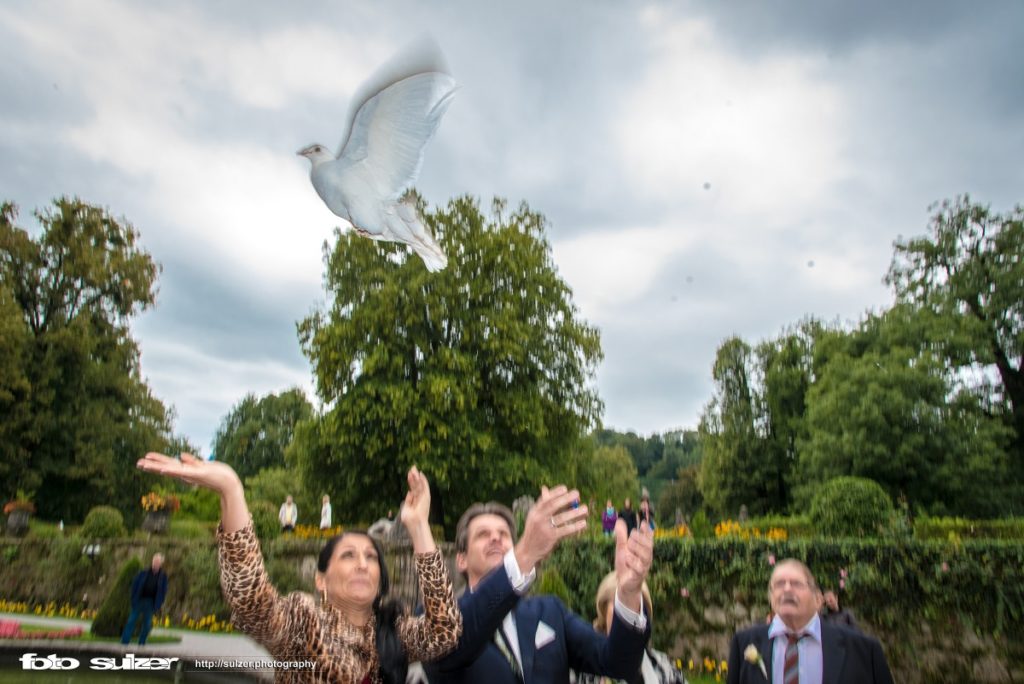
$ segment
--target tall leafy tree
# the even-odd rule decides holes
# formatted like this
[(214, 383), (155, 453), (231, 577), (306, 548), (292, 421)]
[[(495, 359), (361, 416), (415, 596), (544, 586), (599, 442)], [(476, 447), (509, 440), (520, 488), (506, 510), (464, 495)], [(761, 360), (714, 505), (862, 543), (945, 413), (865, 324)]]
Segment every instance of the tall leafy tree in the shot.
[(973, 378), (981, 379), (971, 388), (996, 412), (1003, 414), (1014, 431), (1015, 470), (1019, 473), (1024, 465), (1024, 296), (1024, 207), (1018, 206), (1002, 215), (964, 195), (941, 203), (935, 209), (928, 235), (897, 242), (887, 279), (894, 288), (899, 301), (927, 311), (941, 322), (930, 328), (924, 341), (953, 369), (993, 368), (998, 381), (991, 384), (984, 373), (960, 373), (954, 380), (961, 385)]
[(760, 374), (758, 421), (763, 439), (763, 454), (765, 470), (770, 476), (768, 509), (780, 511), (789, 505), (792, 497), (790, 476), (798, 456), (798, 442), (805, 430), (806, 395), (811, 385), (814, 341), (825, 330), (819, 322), (810, 319), (774, 339), (765, 341), (758, 345), (756, 352)]
[(231, 465), (242, 478), (257, 474), (263, 469), (271, 467), (283, 468), (286, 464), (285, 455), (294, 435), (295, 427), (301, 420), (310, 419), (314, 409), (300, 388), (293, 388), (279, 394), (271, 393), (259, 398), (251, 392), (235, 405), (222, 421), (214, 437), (214, 452), (218, 459)]
[(745, 505), (753, 512), (763, 512), (768, 506), (769, 489), (774, 481), (763, 469), (764, 444), (757, 434), (756, 423), (757, 400), (752, 387), (752, 375), (754, 371), (753, 352), (749, 345), (736, 336), (727, 340), (719, 347), (713, 369), (715, 393), (702, 415), (699, 430), (704, 453), (699, 477), (701, 493), (708, 505), (722, 515), (727, 515)]
[(294, 448), (307, 482), (317, 481), (340, 497), (339, 508), (352, 507), (380, 514), (402, 498), (404, 470), (416, 463), (433, 480), (436, 501), (450, 530), (468, 503), (493, 497), (507, 502), (524, 493), (534, 493), (540, 483), (567, 476), (576, 442), (597, 422), (602, 406), (591, 381), (601, 355), (598, 331), (580, 318), (570, 290), (557, 273), (544, 232), (545, 218), (523, 205), (511, 212), (498, 200), (487, 217), (472, 198), (460, 198), (425, 217), (450, 259), (447, 269), (432, 275), (403, 246), (371, 242), (348, 233), (339, 234), (335, 249), (327, 256), (325, 282), (331, 304), (298, 324), (300, 341), (314, 368), (318, 395), (327, 408), (324, 414), (299, 425)]
[(903, 497), (915, 508), (943, 514), (995, 516), (1011, 509), (1005, 486), (1009, 475), (1005, 447), (1010, 433), (1002, 423), (986, 415), (977, 396), (953, 384), (944, 359), (921, 345), (937, 322), (931, 312), (899, 304), (880, 315), (867, 317), (854, 332), (823, 337), (819, 342), (820, 355), (829, 359), (808, 394), (806, 428), (799, 447), (798, 502), (807, 506), (819, 485), (835, 477), (850, 475), (869, 478), (881, 484), (893, 498)]
[(659, 523), (664, 527), (675, 525), (675, 515), (677, 508), (686, 520), (691, 520), (696, 513), (703, 507), (703, 498), (700, 493), (699, 484), (699, 465), (689, 465), (678, 469), (675, 478), (663, 488), (658, 499), (658, 509)]
[(158, 265), (137, 244), (138, 234), (131, 225), (77, 199), (61, 198), (48, 210), (35, 214), (42, 228), (35, 238), (14, 223), (17, 210), (9, 203), (0, 207), (0, 333), (4, 342), (0, 365), (0, 434), (4, 435), (3, 485), (11, 494), (16, 488), (34, 492), (39, 513), (50, 518), (80, 519), (93, 503), (114, 503), (129, 512), (136, 504), (144, 486), (133, 465), (144, 450), (165, 447), (170, 439), (171, 415), (146, 385), (139, 370), (139, 349), (129, 333), (130, 318), (154, 303)]
[(734, 514), (744, 504), (751, 513), (782, 512), (792, 500), (792, 472), (797, 460), (797, 445), (804, 428), (807, 392), (812, 382), (815, 338), (825, 330), (817, 321), (807, 320), (776, 338), (763, 341), (754, 348), (738, 338), (727, 339), (719, 348), (713, 372), (716, 385), (715, 395), (705, 409), (700, 425), (700, 436), (704, 454), (700, 471), (701, 492), (709, 507), (721, 514)]
[(595, 503), (595, 514), (604, 509), (605, 500), (612, 500), (617, 506), (621, 506), (624, 498), (629, 497), (635, 502), (640, 492), (640, 487), (636, 468), (631, 457), (623, 446), (596, 446), (592, 449), (586, 449), (580, 454), (577, 466), (576, 476), (573, 482), (585, 500), (593, 499)]

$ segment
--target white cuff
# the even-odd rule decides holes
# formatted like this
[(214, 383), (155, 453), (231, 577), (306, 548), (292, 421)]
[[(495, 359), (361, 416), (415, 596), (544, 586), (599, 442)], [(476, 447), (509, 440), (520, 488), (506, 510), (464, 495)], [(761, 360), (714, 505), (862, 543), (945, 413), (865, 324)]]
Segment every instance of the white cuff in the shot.
[(647, 618), (642, 611), (642, 597), (641, 600), (641, 612), (637, 613), (623, 604), (619, 599), (618, 590), (616, 590), (614, 602), (614, 611), (617, 616), (638, 631), (644, 631), (647, 626)]
[(531, 568), (529, 573), (524, 575), (520, 569), (516, 560), (513, 548), (508, 551), (504, 557), (504, 566), (510, 582), (515, 593), (519, 595), (525, 594), (529, 589), (536, 577), (536, 568)]

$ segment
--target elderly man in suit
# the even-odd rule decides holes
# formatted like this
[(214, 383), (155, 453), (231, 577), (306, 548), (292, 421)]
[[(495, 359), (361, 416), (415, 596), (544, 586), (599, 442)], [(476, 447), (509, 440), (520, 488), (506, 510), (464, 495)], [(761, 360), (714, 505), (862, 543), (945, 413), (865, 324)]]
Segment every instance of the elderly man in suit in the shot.
[(616, 528), (616, 568), (618, 580), (613, 624), (608, 636), (597, 632), (591, 624), (570, 611), (554, 596), (523, 596), (536, 574), (536, 567), (563, 538), (581, 532), (586, 524), (587, 506), (574, 507), (580, 494), (560, 485), (552, 490), (545, 489), (527, 517), (522, 538), (516, 543), (514, 518), (509, 508), (495, 502), (472, 505), (459, 520), (456, 533), (457, 567), (467, 578), (468, 589), (458, 602), (463, 616), (463, 632), (455, 651), (426, 669), (432, 684), (567, 684), (570, 669), (624, 679), (638, 672), (651, 629), (643, 610), (641, 587), (650, 567), (653, 553), (653, 532), (639, 529), (628, 535), (622, 520)]
[(876, 639), (820, 620), (818, 613), (822, 600), (812, 573), (806, 565), (796, 559), (786, 559), (776, 565), (769, 580), (769, 596), (774, 615), (770, 624), (757, 626), (738, 632), (730, 643), (727, 684), (892, 684), (893, 679), (880, 644)]

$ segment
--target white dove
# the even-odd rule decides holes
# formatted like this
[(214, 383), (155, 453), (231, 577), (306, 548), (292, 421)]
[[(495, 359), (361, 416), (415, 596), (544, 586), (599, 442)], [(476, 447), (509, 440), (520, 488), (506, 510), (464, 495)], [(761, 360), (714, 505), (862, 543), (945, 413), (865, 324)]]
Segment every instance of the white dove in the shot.
[(312, 162), (311, 181), (317, 193), (333, 213), (350, 222), (358, 234), (371, 239), (400, 242), (410, 245), (423, 260), (428, 271), (435, 272), (447, 266), (447, 258), (424, 224), (412, 200), (400, 200), (417, 178), (423, 159), (423, 148), (435, 132), (458, 87), (444, 66), (439, 51), (433, 43), (419, 44), (392, 59), (359, 89), (350, 109), (348, 132), (336, 157), (322, 144), (311, 144), (297, 152)]

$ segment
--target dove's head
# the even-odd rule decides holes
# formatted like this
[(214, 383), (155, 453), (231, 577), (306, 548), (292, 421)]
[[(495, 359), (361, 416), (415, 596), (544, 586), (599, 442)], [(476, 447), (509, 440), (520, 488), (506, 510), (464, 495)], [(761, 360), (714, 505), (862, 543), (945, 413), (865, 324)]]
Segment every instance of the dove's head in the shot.
[(326, 147), (318, 143), (314, 143), (296, 152), (299, 156), (303, 156), (310, 160), (314, 168), (323, 162), (333, 160), (334, 156)]

